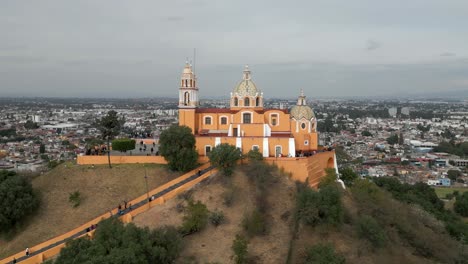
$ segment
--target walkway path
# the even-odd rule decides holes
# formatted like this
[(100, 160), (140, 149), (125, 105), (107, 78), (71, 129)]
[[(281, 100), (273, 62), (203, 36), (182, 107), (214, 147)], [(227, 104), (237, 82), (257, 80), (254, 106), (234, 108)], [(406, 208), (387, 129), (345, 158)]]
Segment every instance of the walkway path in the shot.
[[(132, 205), (131, 208), (123, 209), (120, 214), (115, 214), (110, 217), (120, 217), (125, 215), (134, 210), (143, 206), (148, 203), (152, 200), (159, 198), (173, 190), (186, 184), (200, 177), (214, 168), (209, 166), (208, 168), (201, 170), (187, 178), (172, 185), (166, 188), (151, 196), (150, 199), (144, 199), (137, 203)], [(91, 231), (87, 228), (86, 228), (62, 240), (58, 241), (40, 249), (31, 252), (29, 256), (23, 256), (16, 259), (18, 263), (25, 260), (42, 253), (50, 249), (65, 243), (71, 239), (75, 239), (84, 235)], [(12, 256), (0, 261), (0, 263), (12, 263), (13, 257)]]

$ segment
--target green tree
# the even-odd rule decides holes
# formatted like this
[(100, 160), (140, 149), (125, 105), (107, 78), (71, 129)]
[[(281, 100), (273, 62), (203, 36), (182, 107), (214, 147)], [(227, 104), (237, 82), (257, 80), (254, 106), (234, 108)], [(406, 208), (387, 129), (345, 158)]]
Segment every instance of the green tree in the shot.
[(319, 243), (311, 247), (307, 250), (305, 259), (304, 264), (343, 264), (345, 263), (345, 259), (343, 256), (336, 253), (334, 247), (330, 244)]
[(122, 127), (125, 122), (124, 118), (119, 118), (117, 112), (113, 110), (110, 110), (105, 116), (100, 119), (96, 120), (96, 124), (101, 133), (102, 138), (107, 141), (107, 148), (108, 160), (109, 168), (112, 168), (110, 158), (110, 141), (116, 136), (120, 133)]
[(362, 136), (371, 137), (373, 136), (372, 133), (368, 132), (370, 131), (364, 130), (366, 131), (362, 131), (361, 134)]
[(250, 150), (246, 155), (246, 158), (247, 156), (248, 160), (253, 161), (261, 161), (263, 160), (263, 156), (262, 153), (259, 152), (258, 149), (252, 149), (254, 150)]
[(28, 120), (24, 125), (25, 128), (29, 130), (34, 129), (36, 129), (40, 127), (37, 125), (38, 124), (30, 120)]
[(399, 139), (397, 134), (394, 134), (392, 135), (385, 140), (388, 142), (388, 144), (393, 145), (399, 143)]
[(237, 234), (234, 240), (232, 245), (232, 249), (234, 253), (234, 259), (236, 264), (242, 264), (247, 263), (248, 251), (248, 242), (246, 238), (244, 236)]
[(379, 248), (384, 246), (386, 242), (387, 237), (383, 229), (374, 218), (370, 216), (364, 215), (358, 219), (356, 227), (357, 227), (357, 231), (359, 236), (368, 240), (374, 247)]
[(184, 234), (188, 234), (196, 232), (202, 230), (206, 226), (209, 216), (209, 212), (205, 204), (204, 204), (199, 201), (195, 203), (193, 201), (189, 201), (188, 207), (186, 208), (186, 212), (183, 219), (183, 223), (181, 229)]
[(182, 248), (182, 240), (181, 236), (174, 227), (163, 227), (153, 230), (137, 227), (132, 223), (125, 225), (119, 220), (115, 218), (110, 218), (99, 223), (93, 241), (86, 238), (81, 238), (69, 241), (56, 260), (54, 264), (73, 263), (107, 263), (120, 264), (157, 263), (166, 264), (173, 263), (179, 255)]
[(240, 150), (234, 146), (226, 143), (224, 143), (217, 146), (208, 154), (211, 164), (218, 168), (222, 171), (224, 175), (230, 176), (233, 172), (233, 168), (234, 168), (237, 162), (241, 157), (242, 154)]
[(32, 184), (23, 177), (21, 177), (14, 172), (3, 170), (0, 173), (0, 232), (5, 232), (16, 226), (22, 220), (33, 212), (39, 205), (39, 200), (37, 196), (33, 191)]
[(184, 126), (173, 125), (161, 133), (159, 144), (160, 142), (159, 150), (162, 156), (168, 161), (168, 165), (170, 169), (180, 171), (188, 171), (192, 169), (196, 166), (198, 158), (198, 154), (195, 149), (195, 138), (191, 131), (190, 127)]
[(44, 144), (40, 144), (40, 146), (39, 150), (40, 154), (44, 154), (46, 152), (45, 147), (45, 145)]
[(464, 217), (468, 217), (468, 192), (464, 192), (462, 195), (458, 195), (454, 204), (454, 211)]
[(357, 179), (358, 179), (358, 175), (353, 169), (349, 167), (345, 167), (345, 168), (339, 170), (340, 175), (340, 179), (344, 182), (346, 186), (351, 186), (353, 182)]
[(135, 147), (136, 141), (128, 138), (125, 138), (121, 139), (116, 139), (112, 141), (112, 149), (118, 151), (124, 152), (135, 149)]
[(448, 170), (447, 172), (448, 178), (449, 178), (453, 181), (455, 182), (457, 179), (457, 178), (461, 176), (463, 174), (458, 170)]

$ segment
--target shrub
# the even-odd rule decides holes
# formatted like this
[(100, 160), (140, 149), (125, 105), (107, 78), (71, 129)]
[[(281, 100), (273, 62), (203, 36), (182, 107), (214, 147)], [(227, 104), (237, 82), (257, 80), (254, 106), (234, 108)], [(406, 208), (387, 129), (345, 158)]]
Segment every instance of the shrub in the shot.
[(193, 201), (189, 201), (189, 203), (186, 209), (186, 213), (185, 213), (181, 230), (183, 234), (188, 234), (196, 232), (202, 230), (206, 226), (208, 218), (208, 214), (209, 212), (205, 204), (198, 201), (194, 204)]
[(225, 191), (222, 195), (223, 196), (224, 204), (228, 207), (232, 206), (233, 202), (235, 198), (236, 192), (236, 188), (232, 186), (230, 188)]
[(255, 210), (250, 214), (246, 214), (242, 222), (242, 225), (244, 229), (250, 237), (252, 237), (258, 235), (263, 235), (265, 234), (267, 230), (266, 223), (266, 218), (264, 214), (262, 214), (259, 210)]
[(39, 205), (39, 200), (37, 196), (34, 192), (31, 183), (25, 178), (18, 175), (14, 172), (4, 170), (0, 170), (0, 177), (0, 232), (11, 230), (27, 216), (33, 213), (35, 209), (37, 209)]
[(351, 186), (353, 183), (358, 177), (357, 173), (351, 168), (349, 167), (345, 167), (347, 168), (344, 168), (339, 171), (340, 173), (340, 179), (344, 182), (346, 186)]
[(464, 217), (468, 217), (468, 192), (465, 192), (461, 195), (457, 196), (456, 200), (454, 204), (454, 211)]
[(125, 138), (121, 139), (116, 139), (112, 141), (112, 150), (123, 152), (124, 152), (135, 149), (135, 147), (136, 141), (128, 138)]
[(255, 150), (251, 150), (246, 154), (246, 158), (247, 157), (249, 161), (261, 161), (263, 160), (263, 156), (262, 153), (259, 152), (258, 149), (253, 149)]
[(298, 217), (307, 224), (314, 226), (320, 224), (327, 224), (337, 226), (343, 222), (344, 211), (341, 200), (341, 194), (336, 186), (328, 186), (321, 188), (318, 192), (306, 186), (299, 189), (297, 197), (296, 205)]
[(233, 173), (233, 169), (238, 161), (242, 156), (240, 149), (235, 146), (225, 143), (216, 146), (211, 152), (209, 152), (208, 156), (212, 165), (216, 167), (221, 171), (222, 171), (224, 175), (229, 176)]
[(81, 202), (81, 193), (79, 191), (75, 191), (75, 192), (69, 194), (69, 201), (72, 205), (75, 208), (79, 206)]
[(221, 211), (216, 210), (210, 214), (209, 219), (213, 225), (218, 226), (224, 222), (225, 218), (224, 213)]
[(385, 233), (383, 229), (382, 228), (373, 217), (364, 215), (358, 219), (356, 228), (357, 228), (358, 235), (362, 238), (364, 238), (371, 242), (374, 247), (379, 248), (385, 245), (387, 238)]
[(345, 259), (343, 256), (336, 253), (333, 246), (329, 244), (324, 244), (320, 243), (311, 247), (307, 250), (305, 259), (304, 264), (343, 264), (345, 263)]
[(234, 259), (236, 264), (242, 264), (247, 263), (248, 247), (248, 243), (247, 239), (243, 236), (238, 234), (235, 238), (232, 245), (232, 249), (234, 253)]

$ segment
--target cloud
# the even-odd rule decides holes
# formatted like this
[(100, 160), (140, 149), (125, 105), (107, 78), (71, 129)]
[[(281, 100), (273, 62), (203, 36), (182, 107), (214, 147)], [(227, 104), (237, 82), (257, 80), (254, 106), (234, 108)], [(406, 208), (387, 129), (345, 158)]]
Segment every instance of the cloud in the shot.
[(456, 56), (456, 54), (451, 52), (443, 52), (445, 53), (441, 53), (440, 56), (445, 57), (451, 57)]
[(383, 46), (382, 45), (382, 44), (374, 40), (369, 39), (367, 42), (366, 46), (366, 50), (370, 51), (375, 50)]
[(167, 16), (167, 21), (174, 22), (179, 22), (184, 20), (185, 18), (181, 16), (169, 16), (168, 18)]

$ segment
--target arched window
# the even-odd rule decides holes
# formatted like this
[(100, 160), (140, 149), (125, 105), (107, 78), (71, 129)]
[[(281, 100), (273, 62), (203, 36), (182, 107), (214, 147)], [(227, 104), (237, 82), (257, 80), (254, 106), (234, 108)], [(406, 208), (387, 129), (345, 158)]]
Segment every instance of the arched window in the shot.
[(251, 113), (243, 113), (243, 123), (248, 124), (250, 124), (252, 122), (251, 117)]
[(271, 117), (270, 124), (273, 126), (277, 126), (278, 124), (278, 114), (272, 114)]
[(190, 102), (190, 97), (189, 92), (185, 92), (184, 95), (184, 105), (188, 105)]
[(260, 98), (258, 97), (256, 97), (256, 106), (259, 106), (260, 104)]
[(207, 125), (211, 125), (212, 122), (210, 121), (212, 121), (211, 117), (205, 117), (205, 124)]
[(234, 99), (234, 106), (238, 106), (238, 99), (236, 96)]
[(244, 106), (250, 106), (250, 100), (247, 96), (244, 101)]
[(221, 125), (226, 125), (227, 123), (227, 117), (221, 117), (221, 123), (220, 121)]
[(305, 129), (306, 127), (306, 123), (302, 123), (301, 126), (302, 129)]

